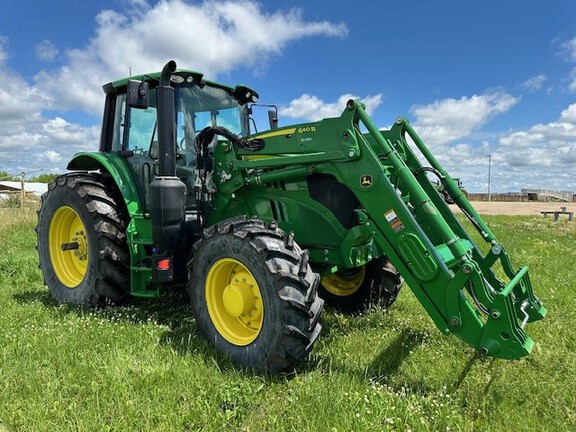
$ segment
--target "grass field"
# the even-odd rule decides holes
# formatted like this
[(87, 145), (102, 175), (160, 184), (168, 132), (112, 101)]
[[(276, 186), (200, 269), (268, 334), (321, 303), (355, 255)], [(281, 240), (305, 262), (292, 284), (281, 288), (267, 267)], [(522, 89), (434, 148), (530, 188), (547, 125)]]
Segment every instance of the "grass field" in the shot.
[(510, 252), (516, 264), (529, 264), (533, 284), (549, 312), (546, 320), (530, 325), (527, 332), (537, 341), (532, 356), (516, 362), (480, 358), (456, 338), (442, 336), (406, 287), (390, 312), (374, 311), (354, 318), (327, 310), (322, 317), (324, 331), (308, 361), (291, 378), (260, 376), (237, 369), (211, 349), (196, 332), (195, 324), (189, 313), (186, 294), (175, 291), (155, 300), (136, 300), (128, 307), (93, 310), (84, 310), (54, 303), (43, 285), (35, 250), (35, 212), (0, 208), (0, 338), (0, 431), (273, 431), (485, 431), (576, 431), (576, 222), (553, 222), (540, 217), (486, 216), (488, 222)]

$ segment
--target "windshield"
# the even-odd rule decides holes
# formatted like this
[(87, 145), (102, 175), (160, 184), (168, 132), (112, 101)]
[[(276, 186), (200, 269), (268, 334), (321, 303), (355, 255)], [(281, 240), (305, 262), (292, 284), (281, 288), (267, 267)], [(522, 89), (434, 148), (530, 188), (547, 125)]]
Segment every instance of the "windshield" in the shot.
[(199, 86), (183, 87), (178, 87), (176, 96), (178, 113), (178, 135), (181, 139), (186, 135), (196, 135), (203, 129), (208, 126), (221, 126), (226, 128), (238, 135), (242, 136), (247, 135), (246, 126), (244, 119), (244, 106), (239, 104), (228, 92), (220, 88), (205, 85), (201, 89)]

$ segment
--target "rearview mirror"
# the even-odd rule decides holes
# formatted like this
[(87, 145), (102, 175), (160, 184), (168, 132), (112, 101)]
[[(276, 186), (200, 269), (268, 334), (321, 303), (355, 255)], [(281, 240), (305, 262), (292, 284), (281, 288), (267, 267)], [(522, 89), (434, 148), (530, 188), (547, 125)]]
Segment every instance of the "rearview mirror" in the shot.
[(268, 114), (269, 124), (271, 129), (275, 129), (278, 128), (278, 115), (276, 110), (275, 109), (273, 110), (268, 110)]
[(149, 84), (143, 81), (129, 80), (128, 85), (127, 93), (128, 103), (130, 107), (140, 109), (147, 109), (149, 106)]

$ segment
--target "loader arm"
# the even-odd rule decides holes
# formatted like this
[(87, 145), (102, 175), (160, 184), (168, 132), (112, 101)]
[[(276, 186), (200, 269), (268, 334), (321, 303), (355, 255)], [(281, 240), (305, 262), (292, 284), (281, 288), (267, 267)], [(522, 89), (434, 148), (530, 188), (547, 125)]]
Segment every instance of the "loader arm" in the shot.
[[(453, 333), (478, 350), (495, 357), (513, 359), (528, 355), (533, 345), (532, 339), (526, 335), (524, 328), (527, 323), (543, 318), (547, 312), (533, 292), (526, 266), (515, 270), (506, 251), (468, 200), (457, 184), (441, 166), (427, 148), (406, 119), (398, 119), (390, 131), (379, 132), (358, 102), (350, 102), (348, 108), (355, 110), (355, 121), (364, 125), (373, 139), (371, 149), (379, 160), (383, 158), (390, 167), (391, 176), (381, 175), (382, 186), (376, 186), (362, 202), (364, 206), (361, 216), (363, 223), (376, 225), (375, 239), (407, 281), (409, 286), (441, 331), (446, 334)], [(425, 175), (426, 171), (405, 139), (406, 134), (410, 137), (433, 170), (441, 176), (449, 194), (489, 245), (489, 252), (484, 256), (443, 200), (438, 195)], [(501, 281), (496, 275), (495, 266), (498, 262), (501, 266), (508, 281)], [(392, 185), (391, 178), (397, 182)]]
[[(398, 119), (390, 130), (380, 131), (374, 124), (359, 101), (350, 100), (341, 116), (312, 123), (276, 129), (249, 137), (264, 141), (263, 149), (256, 151), (241, 150), (229, 142), (221, 142), (214, 151), (215, 171), (213, 176), (218, 192), (213, 197), (210, 225), (240, 212), (276, 220), (285, 231), (295, 233), (295, 239), (310, 250), (310, 260), (315, 269), (324, 273), (362, 265), (383, 254), (391, 261), (442, 333), (454, 334), (479, 351), (495, 357), (514, 359), (527, 355), (532, 349), (533, 341), (524, 331), (526, 324), (544, 317), (547, 312), (533, 292), (527, 267), (514, 268), (506, 251), (454, 181), (433, 156), (405, 118)], [(328, 210), (309, 197), (306, 180), (319, 173), (332, 176), (354, 194), (359, 204), (354, 210), (358, 221), (356, 226), (345, 229)], [(447, 191), (488, 245), (489, 253), (483, 254), (429, 181), (426, 171), (432, 171), (441, 177)], [(424, 157), (428, 165), (422, 165), (407, 137)], [(284, 213), (269, 208), (279, 203), (285, 207)], [(495, 270), (500, 264), (504, 274), (503, 281)], [(271, 186), (285, 183), (291, 185), (278, 188)], [(322, 230), (329, 233), (322, 238)]]

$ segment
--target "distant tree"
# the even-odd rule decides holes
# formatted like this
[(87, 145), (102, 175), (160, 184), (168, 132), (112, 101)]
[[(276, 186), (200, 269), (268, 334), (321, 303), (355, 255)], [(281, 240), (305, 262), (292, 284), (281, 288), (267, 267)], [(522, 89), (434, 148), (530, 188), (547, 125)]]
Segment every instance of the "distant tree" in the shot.
[(27, 180), (28, 182), (45, 183), (50, 183), (55, 180), (58, 176), (60, 174), (56, 174), (53, 173), (49, 174), (41, 174), (37, 176), (32, 177)]
[(0, 181), (18, 181), (19, 179), (11, 175), (4, 171), (0, 171)]

